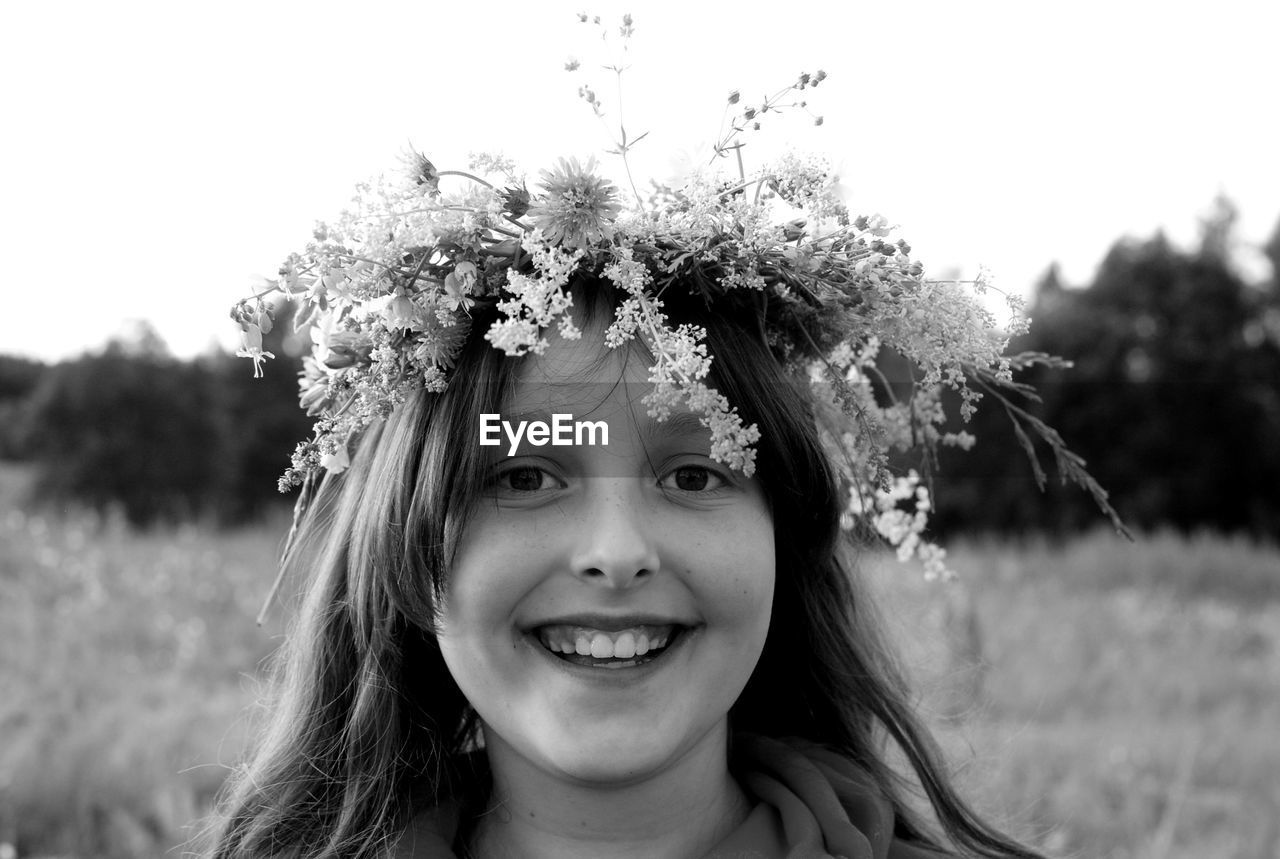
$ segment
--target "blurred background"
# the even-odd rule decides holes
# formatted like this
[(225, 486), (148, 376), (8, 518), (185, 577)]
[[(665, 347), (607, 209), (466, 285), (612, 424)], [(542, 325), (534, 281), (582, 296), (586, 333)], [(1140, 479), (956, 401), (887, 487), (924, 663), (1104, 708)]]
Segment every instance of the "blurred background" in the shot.
[[(628, 132), (652, 132), (637, 151), (638, 173), (661, 179), (691, 164), (715, 137), (729, 90), (750, 102), (822, 67), (829, 76), (803, 111), (775, 118), (744, 150), (750, 164), (791, 148), (832, 154), (853, 212), (886, 214), (936, 276), (970, 277), (985, 263), (1001, 289), (1026, 298), (1034, 326), (1013, 348), (1063, 355), (1074, 367), (1028, 374), (1043, 400), (1017, 403), (1057, 429), (1105, 488), (1136, 540), (1118, 538), (1084, 491), (1060, 484), (1047, 446), (1042, 492), (999, 404), (988, 397), (975, 419), (978, 447), (940, 460), (935, 527), (961, 579), (943, 587), (871, 551), (862, 568), (880, 590), (926, 709), (966, 789), (1011, 830), (1053, 854), (1106, 857), (1280, 857), (1280, 302), (1280, 123), (1274, 109), (1280, 15), (1265, 4), (1035, 4), (813, 3), (794, 11), (669, 3), (583, 7), (613, 29), (628, 10), (636, 25), (626, 86)], [(594, 56), (607, 46), (569, 3), (489, 4), (481, 11), (396, 3), (163, 4), (128, 2), (33, 4), (7, 11), (0, 49), (6, 134), (0, 141), (0, 235), (7, 269), (0, 315), (0, 858), (166, 856), (187, 839), (247, 740), (264, 661), (278, 645), (283, 618), (255, 626), (290, 513), (274, 482), (310, 423), (296, 406), (296, 373), (305, 344), (283, 319), (265, 344), (277, 357), (255, 381), (226, 310), (348, 200), (352, 186), (413, 144), (442, 167), (464, 166), (469, 149), (501, 150), (535, 172), (558, 157), (608, 149), (608, 133), (576, 95), (587, 81), (614, 110)], [(583, 79), (563, 70), (570, 57), (583, 61)]]

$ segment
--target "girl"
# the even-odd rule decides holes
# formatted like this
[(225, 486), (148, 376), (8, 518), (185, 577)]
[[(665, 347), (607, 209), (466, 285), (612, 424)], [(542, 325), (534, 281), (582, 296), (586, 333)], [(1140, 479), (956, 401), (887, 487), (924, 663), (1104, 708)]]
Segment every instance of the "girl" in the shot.
[[(848, 552), (859, 523), (936, 572), (942, 553), (921, 537), (928, 501), (914, 477), (890, 479), (886, 463), (890, 450), (966, 439), (943, 432), (938, 387), (950, 383), (970, 407), (969, 377), (998, 395), (1012, 369), (989, 319), (959, 285), (928, 283), (880, 218), (848, 218), (822, 165), (788, 159), (754, 176), (665, 189), (625, 211), (618, 190), (588, 165), (563, 160), (531, 193), (502, 160), (484, 157), (475, 170), (509, 174), (505, 189), (472, 174), (442, 172), (417, 155), (406, 179), (363, 188), (356, 208), (286, 263), (274, 288), (299, 302), (317, 345), (302, 383), (302, 401), (320, 420), (281, 483), (304, 485), (298, 528), (284, 563), (307, 586), (279, 665), (278, 695), (256, 751), (230, 781), (211, 835), (210, 857), (891, 857), (1036, 857), (985, 822), (958, 796), (910, 698)], [(247, 355), (262, 363), (261, 334), (273, 317), (263, 295), (237, 305)], [(914, 366), (919, 384), (906, 392), (877, 378), (876, 353), (883, 344)], [(772, 217), (783, 203), (802, 211), (803, 220)], [(908, 799), (919, 785), (929, 813)]]
[[(755, 475), (749, 479), (709, 458), (709, 433), (688, 411), (654, 423), (639, 401), (650, 359), (637, 345), (622, 353), (600, 342), (617, 298), (605, 284), (583, 280), (571, 292), (585, 335), (577, 341), (555, 337), (542, 355), (506, 360), (473, 332), (454, 371), (470, 383), (416, 396), (369, 432), (347, 471), (326, 480), (292, 562), (311, 582), (283, 663), (283, 688), (263, 744), (229, 789), (212, 856), (926, 856), (939, 845), (906, 801), (903, 781), (885, 761), (885, 734), (905, 753), (951, 843), (983, 856), (1033, 856), (983, 824), (953, 791), (888, 652), (860, 583), (842, 560), (839, 520), (844, 506), (804, 391), (775, 361), (764, 336), (764, 301), (712, 314), (695, 298), (671, 295), (670, 316), (706, 326), (713, 383), (760, 432)], [(570, 415), (607, 422), (609, 445), (482, 447), (479, 443), (480, 414)]]

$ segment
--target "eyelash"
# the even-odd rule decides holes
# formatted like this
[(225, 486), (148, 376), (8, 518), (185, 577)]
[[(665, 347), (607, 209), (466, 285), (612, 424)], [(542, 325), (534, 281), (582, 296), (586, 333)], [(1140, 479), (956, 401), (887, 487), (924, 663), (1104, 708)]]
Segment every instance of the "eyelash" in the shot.
[[(729, 486), (729, 481), (721, 474), (709, 467), (700, 465), (684, 464), (671, 469), (660, 481), (659, 485), (665, 489), (694, 494), (709, 494)], [(679, 473), (685, 471), (695, 471), (704, 473), (708, 477), (708, 482), (717, 484), (696, 490), (684, 489), (675, 485), (667, 485), (669, 480), (673, 482)]]
[[(659, 485), (665, 490), (697, 495), (714, 493), (729, 486), (731, 482), (727, 477), (710, 467), (701, 465), (683, 464), (670, 469), (659, 481)], [(534, 465), (524, 464), (502, 470), (495, 474), (491, 481), (491, 486), (497, 491), (508, 491), (519, 494), (529, 494), (548, 491), (553, 488), (564, 488), (564, 483), (547, 469)], [(709, 485), (699, 489), (684, 489), (675, 484), (680, 472), (697, 471), (705, 475)], [(534, 472), (539, 476), (539, 486), (535, 489), (519, 489), (504, 483), (515, 474)], [(558, 485), (554, 487), (544, 485), (549, 480)]]

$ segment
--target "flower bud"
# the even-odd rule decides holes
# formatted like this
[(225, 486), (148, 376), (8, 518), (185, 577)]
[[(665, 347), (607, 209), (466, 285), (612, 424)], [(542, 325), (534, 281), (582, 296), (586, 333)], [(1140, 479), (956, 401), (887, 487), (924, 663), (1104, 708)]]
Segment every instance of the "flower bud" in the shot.
[(356, 365), (358, 358), (357, 353), (351, 347), (340, 345), (333, 345), (322, 362), (328, 369), (337, 370)]
[(729, 93), (728, 100), (728, 104), (732, 105), (738, 103), (740, 99), (740, 92), (737, 90), (733, 90)]
[(411, 152), (411, 177), (415, 183), (426, 188), (429, 194), (438, 194), (439, 178), (438, 171), (431, 161), (422, 153)]
[(525, 186), (517, 187), (512, 186), (503, 190), (501, 194), (507, 210), (513, 218), (519, 218), (528, 212), (531, 202), (531, 194)]
[(335, 332), (329, 336), (329, 343), (328, 352), (320, 362), (333, 371), (358, 364), (367, 364), (372, 350), (372, 345), (366, 337), (348, 332)]

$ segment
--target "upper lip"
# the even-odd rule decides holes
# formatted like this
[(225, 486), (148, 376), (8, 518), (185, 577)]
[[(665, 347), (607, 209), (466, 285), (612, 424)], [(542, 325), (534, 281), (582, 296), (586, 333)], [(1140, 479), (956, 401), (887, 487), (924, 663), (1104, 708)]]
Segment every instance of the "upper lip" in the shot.
[(671, 617), (653, 614), (636, 614), (614, 615), (595, 613), (576, 613), (538, 621), (532, 625), (530, 629), (559, 625), (581, 627), (609, 632), (615, 632), (641, 626), (679, 626), (688, 627), (695, 626), (694, 622)]

